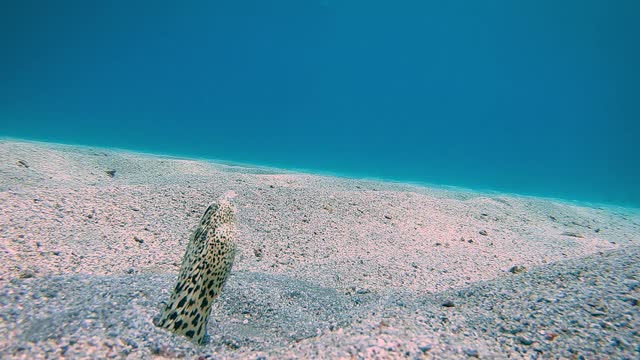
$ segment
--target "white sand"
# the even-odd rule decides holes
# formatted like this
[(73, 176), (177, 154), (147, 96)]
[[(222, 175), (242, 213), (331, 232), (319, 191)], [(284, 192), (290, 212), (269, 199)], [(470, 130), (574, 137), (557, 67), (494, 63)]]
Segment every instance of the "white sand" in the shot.
[[(239, 219), (239, 252), (234, 265), (234, 272), (280, 276), (305, 281), (346, 294), (392, 291), (426, 294), (465, 288), (477, 283), (514, 276), (507, 270), (516, 265), (531, 269), (604, 252), (640, 246), (640, 216), (637, 210), (611, 206), (583, 206), (547, 199), (440, 189), (409, 185), (339, 178), (163, 157), (104, 149), (8, 140), (0, 142), (0, 288), (13, 281), (32, 281), (54, 275), (131, 275), (176, 274), (190, 233), (207, 205), (227, 191), (234, 190)], [(117, 170), (114, 177), (107, 176), (106, 170)]]

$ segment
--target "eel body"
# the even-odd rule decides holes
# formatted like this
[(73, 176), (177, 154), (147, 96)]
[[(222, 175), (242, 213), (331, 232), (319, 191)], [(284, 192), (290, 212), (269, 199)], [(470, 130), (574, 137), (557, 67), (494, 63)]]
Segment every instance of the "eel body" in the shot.
[(204, 213), (197, 228), (191, 236), (183, 259), (177, 282), (169, 302), (155, 324), (176, 334), (184, 336), (199, 344), (203, 344), (207, 333), (206, 329), (211, 309), (212, 302), (220, 293), (231, 271), (236, 250), (236, 210), (227, 199), (223, 198), (216, 203), (211, 204)]

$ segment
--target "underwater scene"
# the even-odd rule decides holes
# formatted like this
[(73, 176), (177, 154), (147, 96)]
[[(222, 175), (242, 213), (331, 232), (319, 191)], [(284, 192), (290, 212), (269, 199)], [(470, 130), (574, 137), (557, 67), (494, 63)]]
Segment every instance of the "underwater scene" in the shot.
[(633, 1), (431, 1), (289, 0), (88, 2), (72, 0), (49, 2), (27, 0), (0, 4), (0, 358), (263, 359), (544, 359), (548, 358), (633, 359), (640, 357), (640, 108), (640, 21), (640, 3)]

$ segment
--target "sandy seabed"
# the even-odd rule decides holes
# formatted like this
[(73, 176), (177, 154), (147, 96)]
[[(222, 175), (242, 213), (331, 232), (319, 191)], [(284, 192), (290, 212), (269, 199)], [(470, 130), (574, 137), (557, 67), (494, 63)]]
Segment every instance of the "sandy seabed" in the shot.
[[(237, 358), (260, 359), (313, 358), (408, 358), (412, 359), (511, 358), (640, 359), (640, 214), (637, 209), (599, 205), (580, 205), (557, 200), (323, 176), (259, 167), (174, 158), (107, 149), (9, 140), (0, 140), (0, 358)], [(201, 347), (152, 325), (172, 290), (188, 239), (207, 205), (229, 190), (237, 194), (233, 201), (238, 210), (238, 252), (229, 281), (213, 308), (207, 345)]]

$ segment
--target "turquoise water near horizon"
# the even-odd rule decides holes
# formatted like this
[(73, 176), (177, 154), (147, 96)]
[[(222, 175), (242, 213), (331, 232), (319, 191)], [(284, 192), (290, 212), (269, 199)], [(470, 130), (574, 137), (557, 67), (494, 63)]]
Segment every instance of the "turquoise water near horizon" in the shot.
[(640, 206), (640, 86), (639, 3), (634, 1), (506, 1), (470, 2), (286, 0), (276, 1), (152, 1), (98, 3), (66, 0), (54, 3), (26, 0), (0, 6), (0, 135), (37, 140), (110, 147), (191, 157), (208, 158), (360, 177), (456, 186), (576, 200)]

